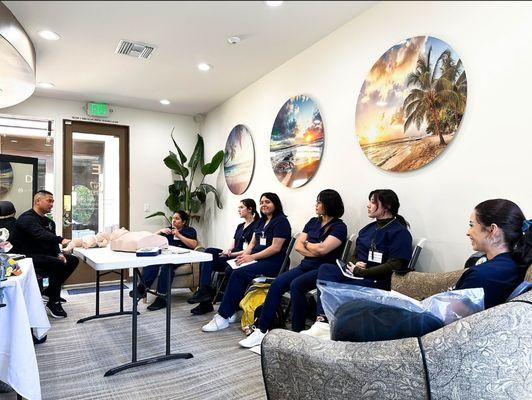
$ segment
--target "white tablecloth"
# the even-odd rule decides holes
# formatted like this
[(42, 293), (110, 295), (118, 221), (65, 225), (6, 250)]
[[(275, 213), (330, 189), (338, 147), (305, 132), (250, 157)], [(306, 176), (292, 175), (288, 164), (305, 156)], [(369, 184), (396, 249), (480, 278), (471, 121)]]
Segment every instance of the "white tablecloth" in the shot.
[(35, 334), (40, 338), (44, 336), (51, 327), (43, 304), (31, 258), (18, 261), (23, 272), (20, 276), (8, 278), (5, 282), (0, 282), (0, 286), (4, 288), (4, 303), (8, 306), (0, 308), (0, 380), (9, 384), (17, 393), (30, 400), (41, 400), (41, 392), (38, 368), (30, 327), (35, 329)]

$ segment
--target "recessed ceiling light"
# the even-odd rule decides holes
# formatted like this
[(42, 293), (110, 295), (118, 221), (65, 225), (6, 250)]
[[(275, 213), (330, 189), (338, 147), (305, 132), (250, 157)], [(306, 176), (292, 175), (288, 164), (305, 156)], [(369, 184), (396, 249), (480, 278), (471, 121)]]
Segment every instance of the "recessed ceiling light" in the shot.
[(37, 87), (41, 88), (48, 89), (55, 87), (55, 85), (53, 83), (49, 82), (38, 82), (37, 85)]
[(38, 32), (39, 36), (44, 39), (54, 41), (60, 39), (60, 36), (56, 33), (52, 31), (48, 30), (42, 30)]
[(271, 7), (278, 7), (282, 5), (283, 3), (283, 1), (265, 1), (265, 4)]
[(163, 105), (169, 105), (170, 103), (170, 101), (166, 99), (162, 99), (161, 101), (160, 99), (160, 103)]
[(199, 70), (204, 71), (209, 71), (212, 67), (212, 66), (206, 63), (199, 63), (197, 67)]
[(228, 43), (231, 44), (235, 45), (240, 43), (241, 42), (241, 38), (237, 36), (230, 36), (232, 37), (228, 37), (227, 40)]

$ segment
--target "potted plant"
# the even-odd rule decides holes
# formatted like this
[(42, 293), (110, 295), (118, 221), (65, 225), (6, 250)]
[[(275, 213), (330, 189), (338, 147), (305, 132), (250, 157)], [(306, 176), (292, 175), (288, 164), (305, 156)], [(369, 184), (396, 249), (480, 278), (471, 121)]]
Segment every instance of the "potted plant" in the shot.
[[(164, 204), (173, 212), (181, 209), (188, 213), (193, 219), (200, 220), (198, 213), (205, 202), (209, 193), (214, 195), (217, 207), (222, 209), (222, 204), (220, 200), (219, 195), (215, 187), (204, 182), (205, 177), (216, 172), (224, 158), (224, 151), (220, 150), (213, 156), (210, 162), (204, 164), (204, 143), (201, 135), (197, 134), (197, 141), (191, 156), (187, 164), (187, 158), (181, 150), (173, 136), (173, 130), (172, 128), (171, 137), (177, 151), (177, 154), (171, 151), (169, 155), (163, 160), (165, 165), (172, 171), (174, 182), (168, 187), (169, 195)], [(171, 218), (168, 218), (164, 212), (159, 211), (146, 217), (163, 216), (171, 223)], [(195, 185), (197, 179), (198, 171), (202, 175), (199, 184)]]

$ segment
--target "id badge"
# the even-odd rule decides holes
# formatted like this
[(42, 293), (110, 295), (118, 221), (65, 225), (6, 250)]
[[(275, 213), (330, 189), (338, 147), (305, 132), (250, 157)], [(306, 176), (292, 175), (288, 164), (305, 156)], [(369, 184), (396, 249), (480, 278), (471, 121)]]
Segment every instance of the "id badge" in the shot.
[(376, 251), (371, 251), (370, 249), (368, 256), (368, 260), (369, 262), (380, 263), (378, 264), (382, 263), (383, 253)]
[(266, 237), (262, 236), (264, 237), (260, 237), (259, 244), (262, 246), (266, 246), (267, 242), (266, 241)]

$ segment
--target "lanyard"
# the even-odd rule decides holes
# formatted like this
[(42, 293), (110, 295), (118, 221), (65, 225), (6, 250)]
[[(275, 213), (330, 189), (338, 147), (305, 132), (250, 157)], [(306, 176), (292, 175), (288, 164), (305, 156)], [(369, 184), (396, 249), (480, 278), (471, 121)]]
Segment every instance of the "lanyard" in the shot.
[(394, 222), (396, 218), (394, 216), (394, 218), (383, 226), (379, 228), (380, 227), (376, 227), (375, 231), (372, 236), (371, 238), (370, 245), (370, 250), (372, 255), (372, 259), (374, 256), (374, 252), (377, 250), (375, 242), (377, 231), (382, 230), (387, 227), (392, 223)]

